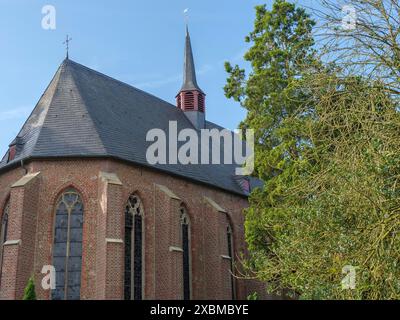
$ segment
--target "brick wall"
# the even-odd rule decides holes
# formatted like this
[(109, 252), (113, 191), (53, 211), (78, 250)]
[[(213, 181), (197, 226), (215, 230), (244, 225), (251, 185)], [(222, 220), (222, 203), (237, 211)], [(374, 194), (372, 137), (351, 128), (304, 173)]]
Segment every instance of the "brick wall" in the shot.
[[(181, 248), (179, 207), (184, 204), (190, 218), (191, 265), (192, 277), (192, 299), (227, 299), (231, 298), (229, 270), (229, 262), (221, 256), (227, 255), (226, 226), (230, 220), (233, 228), (235, 255), (245, 251), (243, 210), (248, 204), (246, 199), (215, 188), (195, 183), (145, 168), (136, 167), (121, 162), (106, 160), (80, 159), (82, 160), (34, 161), (27, 166), (29, 172), (40, 172), (40, 179), (22, 196), (15, 192), (15, 200), (11, 205), (11, 214), (14, 220), (23, 219), (22, 226), (32, 225), (31, 229), (23, 228), (23, 243), (27, 243), (26, 247), (14, 247), (7, 250), (4, 259), (12, 259), (13, 255), (23, 256), (24, 261), (28, 261), (21, 270), (18, 284), (12, 284), (10, 289), (20, 292), (29, 274), (33, 271), (36, 276), (37, 296), (42, 299), (50, 299), (50, 293), (42, 289), (40, 284), (43, 277), (40, 273), (43, 265), (51, 265), (54, 227), (55, 205), (62, 191), (69, 187), (75, 188), (81, 195), (84, 205), (83, 248), (81, 299), (123, 299), (123, 254), (124, 244), (119, 241), (124, 239), (124, 211), (129, 195), (136, 193), (141, 198), (144, 209), (144, 233), (145, 247), (144, 251), (145, 287), (144, 295), (146, 299), (178, 299), (182, 297), (182, 252), (170, 248)], [(0, 174), (0, 205), (4, 204), (11, 191), (11, 185), (24, 175), (23, 169), (16, 169)], [(245, 281), (236, 280), (237, 298), (244, 299), (254, 286)], [(115, 174), (120, 184), (102, 176), (102, 172)], [(206, 199), (212, 199), (223, 212), (209, 203)], [(5, 269), (3, 273), (10, 274), (10, 278), (14, 277), (13, 270)], [(2, 285), (0, 298), (5, 293)], [(30, 223), (35, 220), (40, 222), (36, 225)]]
[(10, 208), (7, 231), (7, 239), (2, 248), (3, 252), (0, 299), (21, 299), (26, 285), (30, 276), (33, 275), (33, 270), (35, 247), (36, 223), (36, 214), (38, 206), (38, 196), (39, 178), (32, 175), (29, 179), (19, 180), (10, 187), (10, 191), (4, 193), (5, 195), (9, 194), (9, 198)]

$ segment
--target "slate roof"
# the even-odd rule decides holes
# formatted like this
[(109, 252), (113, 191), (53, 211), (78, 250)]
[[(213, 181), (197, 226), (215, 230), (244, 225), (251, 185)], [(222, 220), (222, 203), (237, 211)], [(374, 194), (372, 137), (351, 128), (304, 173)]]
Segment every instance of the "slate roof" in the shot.
[[(179, 131), (185, 128), (194, 128), (181, 110), (173, 105), (145, 92), (86, 67), (66, 58), (60, 66), (48, 87), (22, 128), (15, 141), (17, 147), (16, 158), (7, 164), (8, 154), (0, 161), (0, 170), (17, 164), (22, 160), (39, 158), (68, 157), (110, 157), (157, 169), (169, 173), (214, 186), (237, 194), (246, 195), (237, 182), (235, 175), (236, 165), (160, 165), (150, 166), (146, 160), (146, 151), (151, 142), (146, 142), (146, 135), (149, 130), (158, 128), (168, 132), (169, 121), (177, 121)], [(206, 121), (206, 128), (222, 128), (212, 123)], [(260, 186), (259, 180), (251, 179), (252, 187)]]

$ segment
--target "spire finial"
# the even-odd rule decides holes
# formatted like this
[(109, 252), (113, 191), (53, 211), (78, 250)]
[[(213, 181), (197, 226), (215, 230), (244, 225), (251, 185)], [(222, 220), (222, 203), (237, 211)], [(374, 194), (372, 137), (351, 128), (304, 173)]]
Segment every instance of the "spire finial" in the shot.
[(183, 12), (184, 15), (184, 19), (186, 27), (186, 34), (188, 34), (188, 30), (189, 16), (189, 8), (186, 8)]
[(66, 45), (66, 58), (69, 59), (69, 44), (72, 39), (73, 38), (68, 37), (70, 36), (68, 35), (66, 36), (66, 40), (62, 43)]

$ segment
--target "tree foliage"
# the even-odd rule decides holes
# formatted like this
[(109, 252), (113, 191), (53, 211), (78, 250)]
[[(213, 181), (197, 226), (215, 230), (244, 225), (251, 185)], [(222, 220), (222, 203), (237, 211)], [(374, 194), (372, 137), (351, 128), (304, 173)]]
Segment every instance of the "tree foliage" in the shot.
[[(254, 44), (244, 58), (251, 63), (252, 69), (247, 78), (243, 69), (226, 64), (229, 77), (225, 90), (227, 97), (236, 99), (249, 113), (242, 125), (254, 129), (256, 133), (256, 175), (265, 182), (264, 188), (253, 191), (250, 198), (250, 207), (246, 213), (246, 237), (251, 253), (251, 259), (245, 264), (259, 279), (268, 282), (269, 291), (279, 293), (285, 288), (305, 299), (398, 299), (400, 294), (400, 117), (395, 97), (386, 90), (388, 82), (375, 78), (365, 78), (358, 74), (344, 76), (339, 70), (318, 60), (311, 33), (314, 23), (306, 12), (282, 0), (277, 0), (269, 12), (265, 6), (257, 7), (255, 29), (247, 40)], [(345, 290), (341, 287), (347, 266), (355, 270), (355, 288)]]
[(25, 287), (24, 293), (23, 300), (37, 300), (36, 296), (34, 279), (32, 276), (28, 281), (26, 288)]
[(313, 49), (313, 39), (311, 35), (312, 28), (315, 24), (304, 11), (285, 1), (279, 0), (274, 3), (273, 9), (269, 12), (265, 6), (256, 6), (256, 18), (253, 31), (246, 39), (247, 43), (252, 41), (253, 45), (245, 55), (245, 59), (251, 63), (252, 71), (247, 78), (245, 71), (237, 65), (233, 67), (228, 62), (224, 65), (230, 76), (224, 89), (227, 97), (239, 101), (248, 112), (247, 117), (241, 126), (255, 129), (255, 138), (258, 142), (256, 146), (256, 169), (261, 178), (267, 179), (280, 170), (279, 166), (271, 166), (272, 162), (268, 163), (263, 159), (278, 156), (280, 145), (284, 144), (288, 147), (293, 146), (298, 142), (295, 136), (282, 136), (282, 131), (285, 126), (285, 119), (298, 111), (307, 95), (305, 91), (292, 87), (304, 71), (304, 65), (308, 68), (317, 67)]

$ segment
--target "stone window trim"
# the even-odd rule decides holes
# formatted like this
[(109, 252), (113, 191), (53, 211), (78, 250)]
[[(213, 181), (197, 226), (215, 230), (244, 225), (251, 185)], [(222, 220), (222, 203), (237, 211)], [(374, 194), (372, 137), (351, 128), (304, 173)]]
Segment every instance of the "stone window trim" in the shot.
[(183, 253), (183, 249), (179, 247), (175, 246), (170, 246), (169, 249), (170, 252), (176, 252)]
[(8, 240), (2, 244), (4, 245), (2, 246), (10, 246), (17, 245), (21, 245), (22, 241), (19, 239), (15, 240)]
[(228, 260), (232, 260), (232, 257), (225, 255), (221, 255), (221, 258)]
[(107, 238), (105, 239), (106, 243), (108, 243), (123, 244), (124, 244), (124, 241), (121, 239), (117, 239)]

